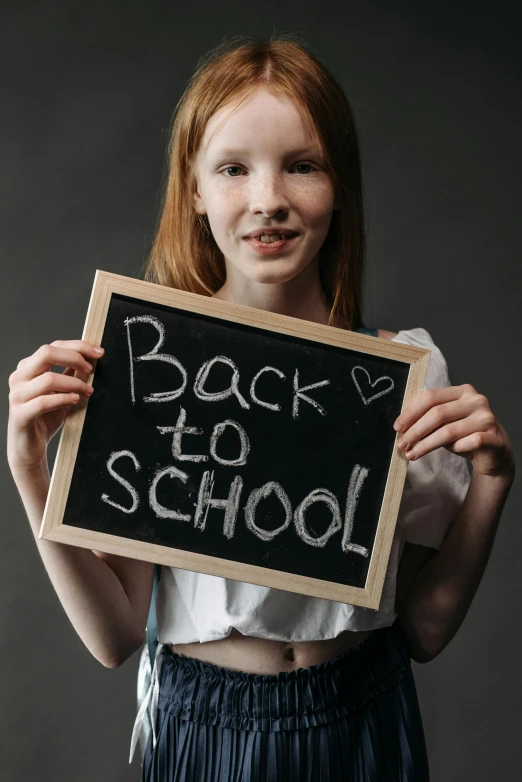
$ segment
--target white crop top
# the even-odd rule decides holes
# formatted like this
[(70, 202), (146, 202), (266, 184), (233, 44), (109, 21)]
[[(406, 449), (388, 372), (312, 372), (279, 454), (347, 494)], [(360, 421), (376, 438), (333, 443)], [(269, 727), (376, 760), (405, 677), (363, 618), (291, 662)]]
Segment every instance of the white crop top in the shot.
[[(130, 762), (139, 740), (144, 747), (150, 728), (156, 743), (155, 718), (158, 703), (161, 654), (164, 644), (212, 641), (228, 636), (234, 627), (245, 635), (289, 642), (310, 641), (333, 638), (344, 630), (361, 631), (392, 625), (397, 615), (395, 611), (395, 590), (398, 565), (405, 541), (438, 550), (467, 492), (470, 476), (466, 460), (443, 447), (409, 463), (379, 611), (267, 587), (181, 569), (163, 566), (156, 601), (158, 643), (155, 660), (149, 660), (146, 644), (143, 649), (138, 677), (138, 710), (131, 741)], [(450, 385), (446, 361), (424, 328), (398, 331), (393, 341), (430, 349), (431, 356), (425, 385), (426, 389)]]
[[(182, 569), (163, 565), (156, 603), (159, 644), (172, 643), (206, 642), (228, 636), (233, 627), (245, 635), (289, 642), (311, 641), (336, 637), (344, 630), (361, 631), (391, 625), (397, 615), (394, 609), (397, 568), (405, 541), (436, 549), (440, 548), (447, 531), (467, 492), (470, 476), (466, 460), (444, 448), (440, 448), (409, 464), (379, 610), (375, 610)], [(392, 340), (432, 350), (425, 386), (426, 390), (450, 385), (446, 361), (426, 330), (421, 328), (399, 331)]]

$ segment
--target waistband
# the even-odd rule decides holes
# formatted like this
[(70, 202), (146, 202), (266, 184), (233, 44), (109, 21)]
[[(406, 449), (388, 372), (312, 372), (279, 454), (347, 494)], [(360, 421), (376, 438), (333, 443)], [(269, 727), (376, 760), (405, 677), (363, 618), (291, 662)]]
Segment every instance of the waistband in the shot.
[(375, 630), (358, 645), (343, 652), (331, 660), (312, 666), (270, 675), (236, 671), (177, 654), (164, 645), (161, 651), (161, 664), (159, 680), (158, 709), (183, 719), (227, 728), (269, 732), (314, 726), (333, 721), (363, 707), (376, 696), (392, 688), (400, 681), (411, 674), (411, 664), (402, 630), (396, 625)]

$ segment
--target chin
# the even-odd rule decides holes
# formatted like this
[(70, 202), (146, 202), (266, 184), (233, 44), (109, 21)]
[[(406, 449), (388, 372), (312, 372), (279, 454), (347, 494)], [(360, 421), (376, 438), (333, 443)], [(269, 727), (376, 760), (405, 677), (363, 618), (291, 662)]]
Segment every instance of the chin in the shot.
[(290, 281), (296, 277), (299, 272), (293, 272), (287, 273), (270, 271), (266, 271), (255, 275), (248, 275), (251, 280), (260, 284), (272, 285), (279, 284), (283, 284)]
[(255, 264), (253, 269), (251, 265), (248, 269), (242, 269), (243, 274), (249, 279), (254, 282), (262, 284), (282, 284), (290, 281), (302, 273), (307, 264), (302, 265), (293, 264), (287, 259), (281, 259), (278, 263), (278, 259), (265, 259)]

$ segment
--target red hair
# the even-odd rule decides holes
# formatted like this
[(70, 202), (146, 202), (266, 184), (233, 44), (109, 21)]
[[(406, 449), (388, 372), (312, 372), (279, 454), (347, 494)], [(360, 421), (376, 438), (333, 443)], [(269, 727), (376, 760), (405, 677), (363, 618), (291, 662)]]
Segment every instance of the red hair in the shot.
[(329, 322), (352, 329), (362, 326), (361, 301), (365, 248), (365, 233), (360, 152), (353, 113), (343, 90), (326, 68), (295, 36), (284, 35), (267, 41), (254, 41), (243, 37), (223, 43), (201, 60), (175, 109), (168, 149), (168, 172), (164, 189), (162, 209), (152, 249), (144, 268), (144, 278), (149, 281), (204, 295), (213, 295), (224, 283), (227, 275), (224, 258), (213, 237), (206, 216), (196, 212), (193, 199), (195, 181), (194, 166), (208, 120), (221, 106), (246, 99), (258, 87), (270, 88), (275, 94), (290, 99), (298, 109), (311, 136), (319, 142), (326, 158), (326, 167), (334, 185), (339, 208), (334, 211), (329, 231), (320, 252), (320, 273), (321, 283), (331, 309)]

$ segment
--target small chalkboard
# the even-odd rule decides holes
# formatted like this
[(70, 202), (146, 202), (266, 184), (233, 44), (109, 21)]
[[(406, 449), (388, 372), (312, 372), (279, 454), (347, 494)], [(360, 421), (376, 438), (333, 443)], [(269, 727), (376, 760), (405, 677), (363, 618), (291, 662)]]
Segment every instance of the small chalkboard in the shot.
[(70, 408), (62, 431), (41, 531), (44, 539), (378, 609), (407, 468), (407, 459), (397, 448), (393, 423), (403, 408), (424, 386), (430, 351), (100, 271), (96, 273), (83, 338), (106, 349), (87, 380), (95, 386), (93, 395)]

